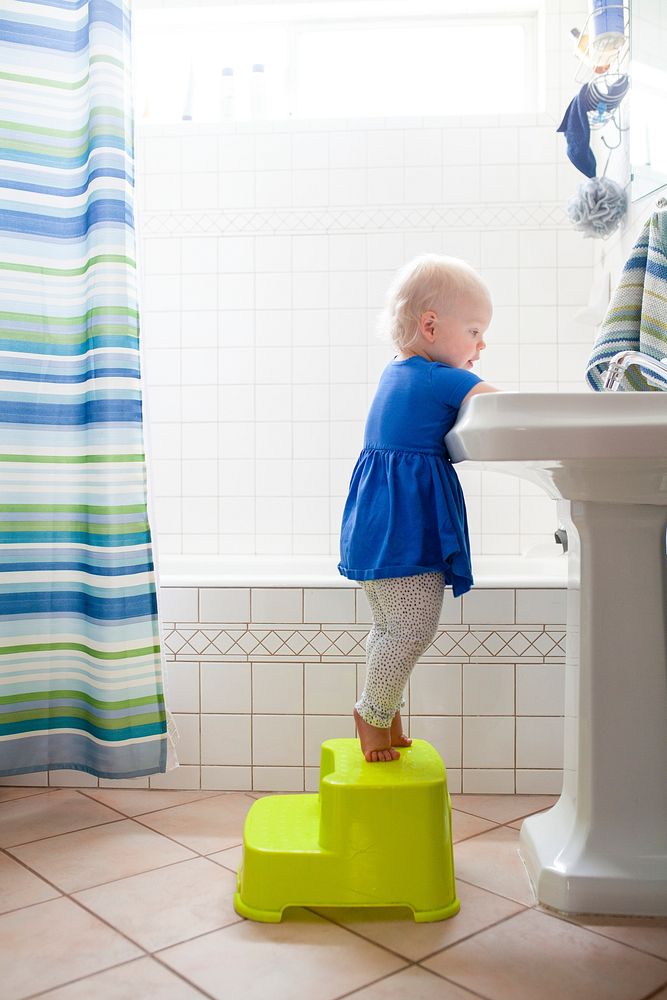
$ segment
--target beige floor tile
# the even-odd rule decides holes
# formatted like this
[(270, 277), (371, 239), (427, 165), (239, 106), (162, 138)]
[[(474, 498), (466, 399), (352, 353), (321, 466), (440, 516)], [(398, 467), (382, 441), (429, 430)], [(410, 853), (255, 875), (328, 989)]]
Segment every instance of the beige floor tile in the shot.
[(147, 872), (77, 893), (73, 898), (147, 950), (153, 952), (220, 928), (241, 919), (233, 909), (233, 896), (236, 889), (236, 875), (202, 857)]
[[(505, 825), (513, 829), (520, 830), (524, 822), (527, 817), (521, 817), (521, 818)], [(548, 810), (540, 810), (536, 813), (530, 815), (538, 815)]]
[(667, 1000), (667, 987), (658, 992), (651, 996), (650, 1000)]
[(497, 824), (479, 817), (452, 809), (452, 826), (453, 842), (456, 843), (491, 829)]
[(551, 795), (467, 794), (453, 794), (451, 798), (453, 808), (499, 823), (505, 824), (536, 812), (545, 810), (557, 801), (558, 796)]
[(234, 872), (237, 872), (242, 860), (243, 854), (243, 849), (242, 844), (219, 852), (208, 855), (209, 860), (213, 861), (221, 865)]
[(0, 854), (0, 914), (11, 910), (56, 898), (60, 895), (60, 892), (29, 871), (22, 865), (5, 854)]
[(131, 817), (183, 804), (200, 799), (212, 797), (220, 794), (220, 792), (195, 789), (189, 790), (132, 789), (91, 788), (83, 790), (83, 794), (87, 795), (105, 805)]
[(203, 994), (151, 958), (146, 957), (116, 967), (40, 995), (39, 1000), (89, 1000), (93, 997), (97, 1000), (141, 1000), (146, 997), (152, 1000), (201, 1000)]
[(34, 795), (43, 794), (49, 791), (49, 788), (39, 787), (35, 788), (31, 787), (0, 787), (0, 804), (7, 801)]
[(17, 857), (65, 892), (73, 892), (191, 858), (194, 854), (184, 847), (147, 829), (135, 821), (127, 819), (116, 823), (75, 832), (13, 848), (9, 852)]
[(639, 952), (563, 920), (531, 908), (425, 961), (426, 967), (491, 1000), (634, 1000), (640, 1000), (667, 981), (667, 963)]
[(476, 995), (417, 966), (413, 966), (383, 979), (349, 995), (350, 1000), (479, 1000)]
[(457, 915), (446, 920), (429, 923), (416, 923), (409, 910), (336, 908), (317, 908), (317, 912), (370, 940), (412, 961), (417, 961), (524, 909), (520, 904), (466, 883), (457, 882), (457, 894), (461, 903), (461, 909)]
[(3, 1000), (17, 1000), (63, 984), (141, 955), (141, 950), (68, 899), (60, 898), (28, 907), (0, 916), (0, 980)]
[(585, 916), (580, 918), (576, 917), (567, 917), (571, 921), (592, 931), (606, 936), (620, 942), (667, 960), (667, 918), (632, 917)]
[(331, 1000), (398, 970), (404, 965), (402, 960), (315, 914), (296, 909), (290, 911), (281, 924), (262, 924), (244, 921), (159, 953), (160, 959), (217, 1000), (240, 997), (246, 1000)]
[(454, 850), (454, 861), (457, 878), (514, 900), (531, 907), (536, 902), (527, 873), (518, 852), (519, 832), (503, 827), (497, 827), (492, 830), (455, 845)]
[(168, 836), (202, 854), (209, 854), (242, 843), (245, 817), (254, 802), (251, 797), (239, 792), (228, 792), (206, 799), (141, 816), (140, 821), (147, 826)]
[(2, 803), (0, 807), (0, 847), (9, 847), (121, 819), (120, 814), (71, 789), (59, 789), (44, 794), (29, 796)]

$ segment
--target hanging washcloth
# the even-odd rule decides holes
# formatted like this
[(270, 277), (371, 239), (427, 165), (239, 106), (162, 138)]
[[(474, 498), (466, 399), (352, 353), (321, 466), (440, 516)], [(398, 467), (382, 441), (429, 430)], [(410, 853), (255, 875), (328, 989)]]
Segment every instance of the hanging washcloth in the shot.
[(586, 176), (590, 178), (594, 177), (596, 173), (596, 161), (590, 146), (590, 124), (587, 112), (589, 85), (585, 84), (573, 99), (567, 109), (557, 132), (565, 132), (568, 157), (575, 167)]
[[(667, 356), (667, 200), (660, 200), (656, 210), (646, 223), (622, 272), (618, 286), (613, 294), (587, 366), (586, 377), (593, 389), (602, 391), (607, 367), (611, 359), (621, 351), (629, 350), (641, 352), (659, 361)], [(626, 374), (626, 384), (634, 390), (649, 391), (657, 389), (633, 366)]]

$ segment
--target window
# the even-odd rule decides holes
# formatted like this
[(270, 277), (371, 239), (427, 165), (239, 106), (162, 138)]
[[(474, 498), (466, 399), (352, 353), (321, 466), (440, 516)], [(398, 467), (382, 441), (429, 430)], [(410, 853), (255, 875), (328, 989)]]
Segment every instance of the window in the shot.
[(156, 9), (140, 4), (134, 14), (135, 75), (138, 119), (165, 123), (191, 117), (199, 121), (302, 118), (334, 118), (517, 113), (536, 110), (536, 77), (537, 13), (532, 9), (513, 14), (487, 12), (443, 15), (443, 2), (314, 1), (306, 3), (183, 5)]

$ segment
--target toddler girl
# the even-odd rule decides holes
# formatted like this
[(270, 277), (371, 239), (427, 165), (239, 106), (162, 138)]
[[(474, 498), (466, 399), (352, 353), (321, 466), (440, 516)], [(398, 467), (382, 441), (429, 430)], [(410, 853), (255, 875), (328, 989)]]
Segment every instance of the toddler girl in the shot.
[(470, 370), (485, 346), (484, 335), (493, 314), (489, 292), (477, 273), (462, 260), (438, 255), (423, 255), (402, 268), (390, 290), (384, 316), (398, 353), (382, 374), (366, 423), (363, 449), (353, 471), (342, 521), (340, 573), (359, 582), (367, 594), (374, 621), (366, 643), (367, 675), (363, 694), (353, 710), (362, 750), (368, 762), (398, 759), (397, 746), (409, 746), (412, 741), (403, 735), (400, 714), (403, 690), (417, 659), (433, 641), (437, 628), (446, 584), (451, 584), (455, 598), (469, 590), (473, 584), (464, 496), (443, 442), (465, 400), (475, 393), (495, 391)]

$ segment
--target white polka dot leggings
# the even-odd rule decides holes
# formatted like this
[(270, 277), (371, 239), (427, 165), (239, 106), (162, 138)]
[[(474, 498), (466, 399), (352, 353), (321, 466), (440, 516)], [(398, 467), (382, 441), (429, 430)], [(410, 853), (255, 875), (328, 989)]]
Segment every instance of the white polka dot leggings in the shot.
[(432, 642), (437, 630), (443, 600), (445, 581), (444, 575), (438, 571), (398, 578), (368, 580), (361, 583), (369, 601), (374, 620), (366, 644), (367, 673), (365, 687), (356, 708), (362, 719), (371, 725), (382, 728), (389, 727), (396, 712), (403, 703), (403, 691), (416, 662)]

